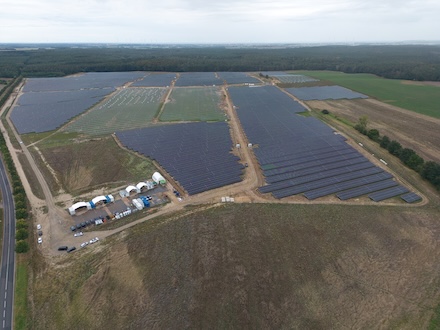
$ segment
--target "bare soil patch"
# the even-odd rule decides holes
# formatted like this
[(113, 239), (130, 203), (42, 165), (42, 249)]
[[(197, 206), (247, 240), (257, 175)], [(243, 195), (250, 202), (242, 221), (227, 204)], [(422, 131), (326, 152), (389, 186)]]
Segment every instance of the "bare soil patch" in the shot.
[(306, 102), (310, 107), (316, 109), (326, 109), (338, 116), (349, 120), (355, 123), (361, 116), (366, 115), (369, 120), (368, 128), (377, 128), (382, 136), (386, 135), (391, 139), (393, 139), (401, 143), (403, 147), (410, 148), (414, 150), (426, 160), (432, 160), (440, 163), (440, 120), (412, 112), (371, 99), (366, 99), (362, 100), (313, 101)]

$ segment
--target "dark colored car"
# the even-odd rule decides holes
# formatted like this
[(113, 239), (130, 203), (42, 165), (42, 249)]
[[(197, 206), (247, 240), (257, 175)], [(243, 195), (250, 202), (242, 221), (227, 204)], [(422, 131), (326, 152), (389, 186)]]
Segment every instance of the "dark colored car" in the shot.
[(76, 226), (72, 226), (70, 227), (71, 231), (76, 231), (77, 227)]
[(69, 253), (77, 249), (76, 248), (75, 246), (68, 248), (67, 251)]
[(86, 222), (83, 222), (79, 225), (81, 225), (81, 227), (86, 227)]
[(68, 246), (60, 246), (59, 248), (58, 246), (58, 251), (64, 251), (68, 250)]
[(42, 231), (38, 231), (38, 236), (42, 236), (43, 234), (43, 232)]

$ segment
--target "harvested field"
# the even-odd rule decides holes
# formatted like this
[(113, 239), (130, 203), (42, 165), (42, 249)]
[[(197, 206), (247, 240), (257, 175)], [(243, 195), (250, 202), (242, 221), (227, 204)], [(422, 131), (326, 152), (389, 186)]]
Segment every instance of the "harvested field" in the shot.
[(338, 116), (349, 120), (354, 123), (358, 121), (361, 116), (366, 115), (369, 121), (368, 127), (378, 129), (381, 135), (386, 135), (390, 138), (400, 142), (404, 147), (413, 149), (426, 160), (432, 160), (440, 163), (440, 120), (395, 107), (372, 99), (364, 100), (311, 101), (306, 102), (312, 108), (321, 110), (326, 109)]
[(440, 259), (438, 208), (314, 205), (230, 205), (219, 206), (205, 211), (186, 210), (187, 215), (153, 219), (90, 248), (70, 254), (68, 259), (60, 259), (51, 267), (38, 268), (33, 277), (34, 287), (31, 299), (33, 325), (35, 329), (104, 329), (108, 328), (127, 329), (220, 329), (269, 329), (329, 329), (354, 328), (375, 329), (379, 328), (422, 329), (427, 326), (439, 299)]

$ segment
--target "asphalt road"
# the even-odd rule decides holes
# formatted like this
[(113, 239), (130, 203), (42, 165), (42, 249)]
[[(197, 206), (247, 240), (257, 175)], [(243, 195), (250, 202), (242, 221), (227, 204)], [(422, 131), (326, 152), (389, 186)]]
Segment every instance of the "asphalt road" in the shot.
[(15, 268), (15, 219), (14, 204), (11, 189), (3, 161), (1, 159), (0, 164), (0, 187), (2, 192), (4, 209), (3, 224), (3, 241), (0, 278), (1, 279), (0, 288), (0, 329), (12, 329), (13, 315), (14, 284)]

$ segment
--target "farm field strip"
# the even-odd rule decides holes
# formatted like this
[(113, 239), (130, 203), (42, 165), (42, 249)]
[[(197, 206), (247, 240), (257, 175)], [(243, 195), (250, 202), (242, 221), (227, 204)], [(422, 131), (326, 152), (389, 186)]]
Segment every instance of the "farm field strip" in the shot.
[(389, 104), (405, 109), (436, 118), (440, 118), (440, 86), (417, 85), (406, 81), (381, 78), (371, 74), (347, 74), (339, 72), (319, 71), (302, 71), (300, 72), (318, 79), (330, 81), (336, 84), (367, 95)]
[(170, 102), (166, 103), (163, 111), (160, 117), (160, 121), (219, 121), (225, 119), (225, 113), (219, 109), (219, 105), (221, 101), (220, 90), (214, 87), (207, 87), (203, 88), (174, 88), (170, 96)]
[(150, 125), (159, 108), (161, 102), (166, 92), (165, 88), (127, 88), (119, 91), (105, 102), (97, 105), (93, 109), (70, 124), (64, 130), (70, 132), (81, 132), (93, 135), (111, 133), (120, 130), (143, 127)]

